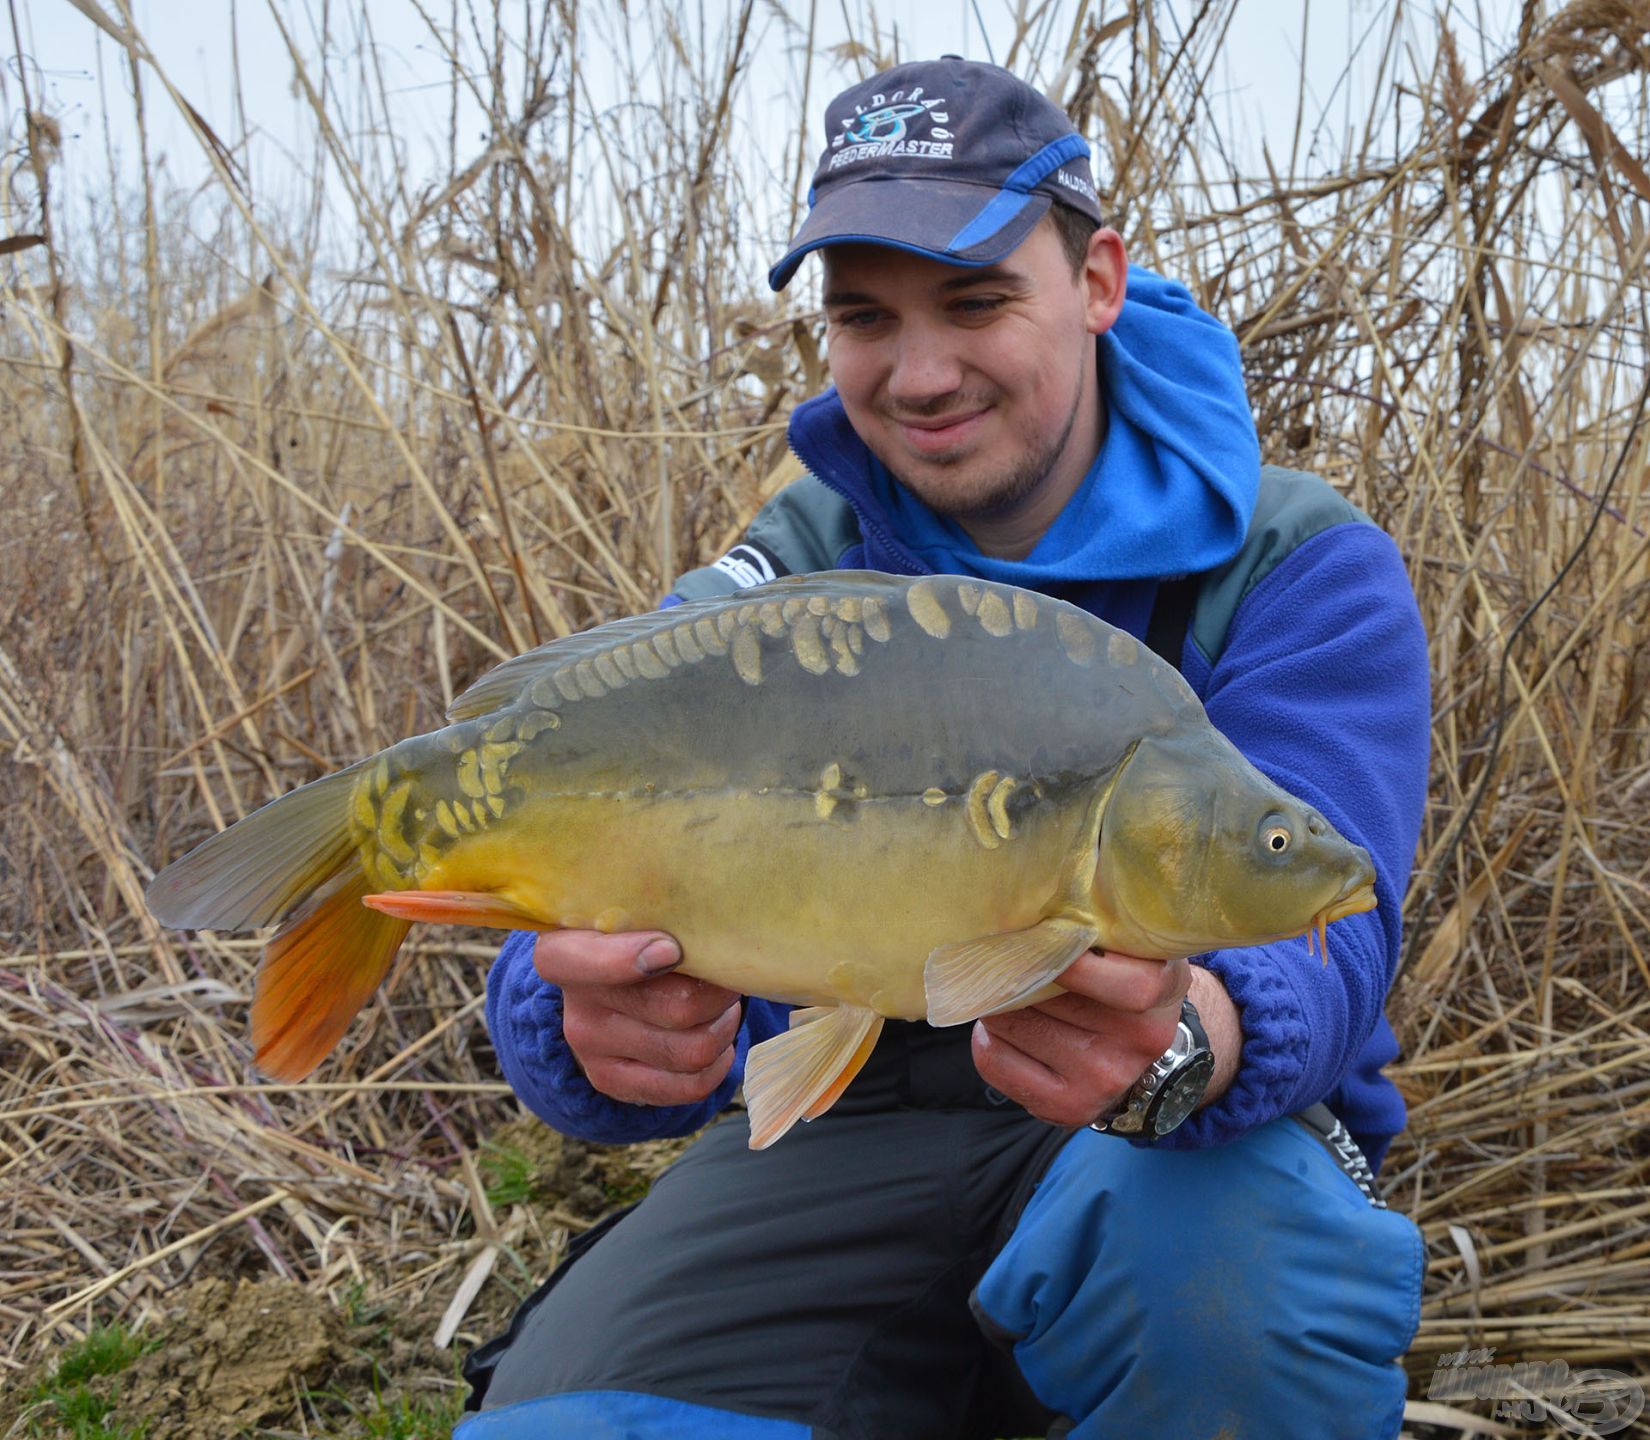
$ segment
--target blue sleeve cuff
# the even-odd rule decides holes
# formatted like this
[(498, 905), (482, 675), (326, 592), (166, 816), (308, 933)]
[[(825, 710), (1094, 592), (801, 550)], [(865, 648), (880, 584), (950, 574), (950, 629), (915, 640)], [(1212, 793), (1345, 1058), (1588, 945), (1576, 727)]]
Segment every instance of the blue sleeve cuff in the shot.
[(1344, 974), (1376, 971), (1383, 953), (1382, 933), (1372, 913), (1339, 920), (1330, 932), (1332, 957), (1327, 964), (1308, 954), (1304, 937), (1263, 946), (1214, 952), (1193, 960), (1220, 980), (1237, 1009), (1244, 1036), (1239, 1068), (1229, 1089), (1161, 1142), (1164, 1148), (1192, 1149), (1227, 1143), (1272, 1120), (1304, 1110), (1328, 1094), (1342, 1075), (1347, 1051), (1371, 1024), (1363, 1011), (1367, 1003), (1379, 1004), (1379, 995), (1346, 994)]
[(1279, 946), (1214, 952), (1192, 962), (1206, 968), (1221, 981), (1238, 1010), (1244, 1036), (1240, 1062), (1231, 1085), (1220, 1098), (1189, 1117), (1178, 1129), (1158, 1143), (1162, 1149), (1197, 1149), (1233, 1142), (1253, 1129), (1293, 1110), (1304, 1073), (1311, 1037), (1306, 1014), (1283, 967), (1288, 963), (1299, 963), (1299, 954), (1287, 962), (1275, 953)]

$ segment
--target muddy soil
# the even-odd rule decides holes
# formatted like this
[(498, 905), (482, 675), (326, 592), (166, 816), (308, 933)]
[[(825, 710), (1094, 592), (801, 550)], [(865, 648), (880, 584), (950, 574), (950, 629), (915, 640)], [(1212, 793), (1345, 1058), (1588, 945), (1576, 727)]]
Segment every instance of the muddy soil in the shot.
[(348, 1363), (345, 1320), (324, 1297), (273, 1276), (256, 1282), (209, 1279), (189, 1288), (180, 1298), (177, 1316), (157, 1337), (157, 1348), (139, 1357), (125, 1372), (107, 1382), (118, 1387), (118, 1418), (128, 1424), (147, 1423), (149, 1433), (184, 1440), (225, 1440), (292, 1411), (296, 1394), (333, 1383)]
[(180, 1440), (230, 1440), (266, 1428), (296, 1431), (335, 1419), (348, 1424), (350, 1412), (391, 1403), (401, 1393), (435, 1394), (430, 1385), (452, 1379), (452, 1357), (435, 1350), (420, 1316), (422, 1341), (379, 1316), (351, 1321), (320, 1293), (274, 1276), (256, 1280), (207, 1279), (187, 1288), (154, 1339), (154, 1346), (118, 1375), (98, 1382), (116, 1402), (115, 1418), (129, 1426), (144, 1425), (149, 1436)]
[[(345, 1314), (324, 1292), (278, 1278), (206, 1278), (180, 1290), (163, 1321), (144, 1330), (150, 1347), (119, 1374), (92, 1380), (92, 1389), (115, 1404), (110, 1421), (143, 1430), (152, 1440), (240, 1440), (244, 1437), (323, 1435), (340, 1439), (401, 1431), (368, 1430), (368, 1417), (407, 1406), (456, 1411), (467, 1388), (457, 1379), (457, 1365), (468, 1345), (438, 1351), (431, 1340), (437, 1319), (463, 1267), (455, 1267), (449, 1287), (416, 1306), (400, 1298), (376, 1303), (369, 1292)], [(489, 1151), (510, 1153), (521, 1202), (536, 1212), (538, 1236), (581, 1227), (640, 1196), (686, 1142), (608, 1148), (565, 1139), (532, 1118), (508, 1123), (490, 1138)], [(520, 1295), (543, 1277), (549, 1257), (533, 1244), (517, 1255), (532, 1283), (514, 1266), (499, 1266), (498, 1280), (486, 1287), (464, 1324), (466, 1334), (484, 1336), (503, 1331)], [(19, 1397), (53, 1373), (55, 1360), (49, 1357), (11, 1393)], [(0, 1399), (0, 1436), (16, 1417)], [(54, 1439), (59, 1432), (42, 1416), (41, 1434)]]

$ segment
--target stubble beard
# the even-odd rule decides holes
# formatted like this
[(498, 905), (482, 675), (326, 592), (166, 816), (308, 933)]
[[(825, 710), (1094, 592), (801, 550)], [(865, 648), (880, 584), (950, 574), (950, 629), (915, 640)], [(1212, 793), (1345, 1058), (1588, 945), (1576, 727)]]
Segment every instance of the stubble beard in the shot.
[(884, 462), (891, 476), (935, 513), (958, 522), (993, 518), (1015, 509), (1040, 487), (1066, 449), (1079, 412), (1084, 378), (1081, 374), (1062, 428), (1052, 442), (1027, 449), (1010, 469), (993, 477), (982, 477), (965, 493), (959, 493), (955, 474), (946, 474), (947, 461), (934, 462), (942, 473), (914, 476)]

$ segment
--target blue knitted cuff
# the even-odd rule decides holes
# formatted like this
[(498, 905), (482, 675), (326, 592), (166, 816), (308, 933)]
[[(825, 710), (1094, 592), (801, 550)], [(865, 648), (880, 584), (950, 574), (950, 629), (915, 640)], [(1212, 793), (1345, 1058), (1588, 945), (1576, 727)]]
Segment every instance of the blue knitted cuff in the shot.
[(1198, 1149), (1232, 1142), (1259, 1126), (1291, 1112), (1308, 1059), (1310, 1035), (1304, 1011), (1286, 974), (1268, 949), (1216, 951), (1194, 961), (1220, 979), (1237, 1008), (1244, 1036), (1239, 1066), (1230, 1088), (1217, 1100), (1196, 1112), (1158, 1144), (1163, 1149)]

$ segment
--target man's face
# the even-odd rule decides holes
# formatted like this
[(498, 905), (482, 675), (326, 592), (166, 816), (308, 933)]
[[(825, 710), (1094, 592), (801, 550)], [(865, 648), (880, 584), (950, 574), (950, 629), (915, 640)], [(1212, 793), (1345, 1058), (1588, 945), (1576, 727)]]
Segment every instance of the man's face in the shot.
[(830, 370), (851, 425), (890, 472), (935, 511), (962, 520), (999, 514), (1024, 501), (1057, 471), (1087, 472), (1098, 432), (1093, 337), (1111, 323), (1121, 302), (1121, 274), (1114, 276), (1116, 295), (1096, 297), (1095, 262), (1075, 275), (1051, 223), (1044, 221), (1003, 262), (984, 268), (955, 267), (878, 244), (836, 245), (823, 251)]

